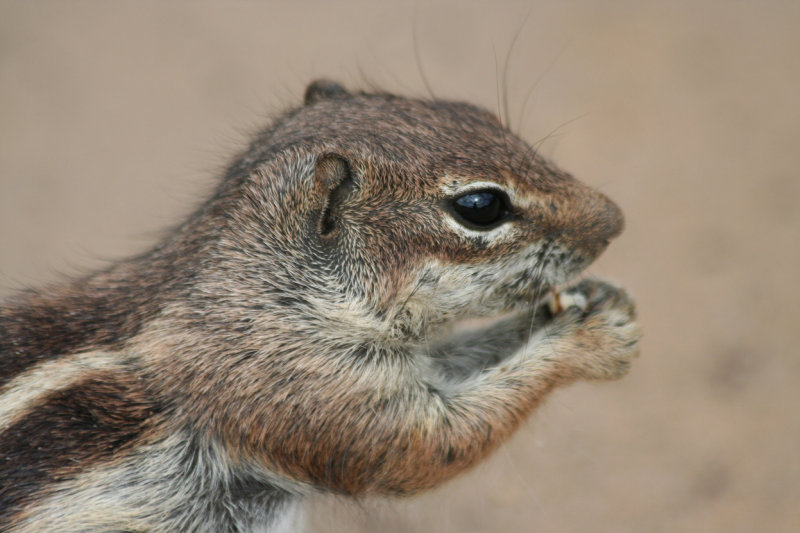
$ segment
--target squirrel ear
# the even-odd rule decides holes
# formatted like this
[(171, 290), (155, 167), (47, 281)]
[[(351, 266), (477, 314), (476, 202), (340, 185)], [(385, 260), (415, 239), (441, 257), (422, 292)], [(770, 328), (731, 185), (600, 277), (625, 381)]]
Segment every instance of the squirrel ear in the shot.
[(350, 195), (354, 187), (354, 183), (351, 168), (349, 162), (338, 154), (328, 153), (318, 157), (315, 164), (315, 180), (328, 195), (318, 223), (319, 231), (322, 236), (326, 236), (334, 232), (340, 226), (342, 218), (343, 204)]
[(350, 96), (350, 93), (341, 85), (333, 81), (324, 79), (319, 79), (310, 83), (306, 89), (304, 97), (304, 104), (309, 105), (325, 99), (338, 99)]

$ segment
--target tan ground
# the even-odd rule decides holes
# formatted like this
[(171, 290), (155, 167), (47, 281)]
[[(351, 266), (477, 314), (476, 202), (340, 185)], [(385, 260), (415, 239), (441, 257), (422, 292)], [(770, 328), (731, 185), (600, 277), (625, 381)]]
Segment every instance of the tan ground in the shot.
[[(274, 111), (297, 102), (307, 80), (330, 75), (358, 88), (368, 81), (395, 92), (425, 94), (412, 43), (416, 31), (422, 66), (436, 94), (497, 107), (498, 78), (515, 31), (522, 29), (507, 71), (512, 121), (532, 143), (561, 127), (542, 149), (563, 166), (615, 198), (627, 214), (628, 229), (591, 271), (623, 282), (638, 299), (645, 336), (643, 356), (624, 382), (577, 386), (558, 392), (510, 443), (478, 469), (426, 495), (400, 502), (367, 502), (358, 506), (329, 500), (316, 502), (313, 531), (514, 532), (800, 532), (800, 291), (797, 276), (800, 263), (800, 5), (796, 2), (601, 2), (472, 3), (296, 2), (294, 6), (252, 2), (12, 2), (0, 0), (0, 293), (80, 271), (146, 247), (157, 231), (180, 219), (208, 189), (229, 155)], [(538, 79), (525, 113), (522, 102)]]

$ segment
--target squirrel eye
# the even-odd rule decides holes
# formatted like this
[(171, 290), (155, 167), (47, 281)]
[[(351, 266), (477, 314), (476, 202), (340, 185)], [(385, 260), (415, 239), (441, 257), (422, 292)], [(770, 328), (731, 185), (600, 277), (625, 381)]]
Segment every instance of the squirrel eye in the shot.
[(499, 191), (487, 190), (470, 192), (456, 198), (452, 202), (452, 208), (457, 215), (457, 219), (465, 225), (474, 229), (490, 229), (507, 218), (510, 211), (506, 196)]

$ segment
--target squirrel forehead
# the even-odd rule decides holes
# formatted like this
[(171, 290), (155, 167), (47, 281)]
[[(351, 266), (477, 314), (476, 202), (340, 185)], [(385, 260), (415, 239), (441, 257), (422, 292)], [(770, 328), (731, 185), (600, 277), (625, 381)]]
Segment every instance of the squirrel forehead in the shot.
[(290, 148), (312, 153), (334, 152), (352, 160), (355, 165), (365, 161), (379, 166), (383, 163), (405, 174), (436, 187), (445, 176), (502, 181), (521, 179), (521, 187), (532, 185), (531, 181), (539, 181), (543, 162), (528, 145), (504, 127), (495, 116), (483, 109), (469, 104), (457, 102), (416, 100), (388, 95), (354, 95), (347, 98), (324, 100), (291, 111), (282, 117), (254, 143), (251, 149), (252, 159), (260, 159), (259, 154), (265, 155)]

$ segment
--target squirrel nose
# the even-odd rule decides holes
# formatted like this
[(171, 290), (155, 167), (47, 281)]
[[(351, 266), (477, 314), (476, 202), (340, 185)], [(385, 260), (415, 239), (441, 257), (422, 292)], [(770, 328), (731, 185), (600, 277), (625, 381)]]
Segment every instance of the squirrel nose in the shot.
[(602, 193), (597, 193), (601, 200), (603, 212), (600, 218), (605, 222), (602, 230), (605, 236), (605, 240), (609, 241), (622, 233), (625, 223), (624, 216), (620, 208), (612, 200)]
[(624, 216), (620, 208), (606, 195), (587, 188), (582, 189), (581, 194), (573, 196), (566, 204), (557, 209), (552, 225), (551, 237), (565, 246), (585, 255), (589, 258), (594, 259), (607, 247), (611, 240), (621, 234), (624, 228)]

